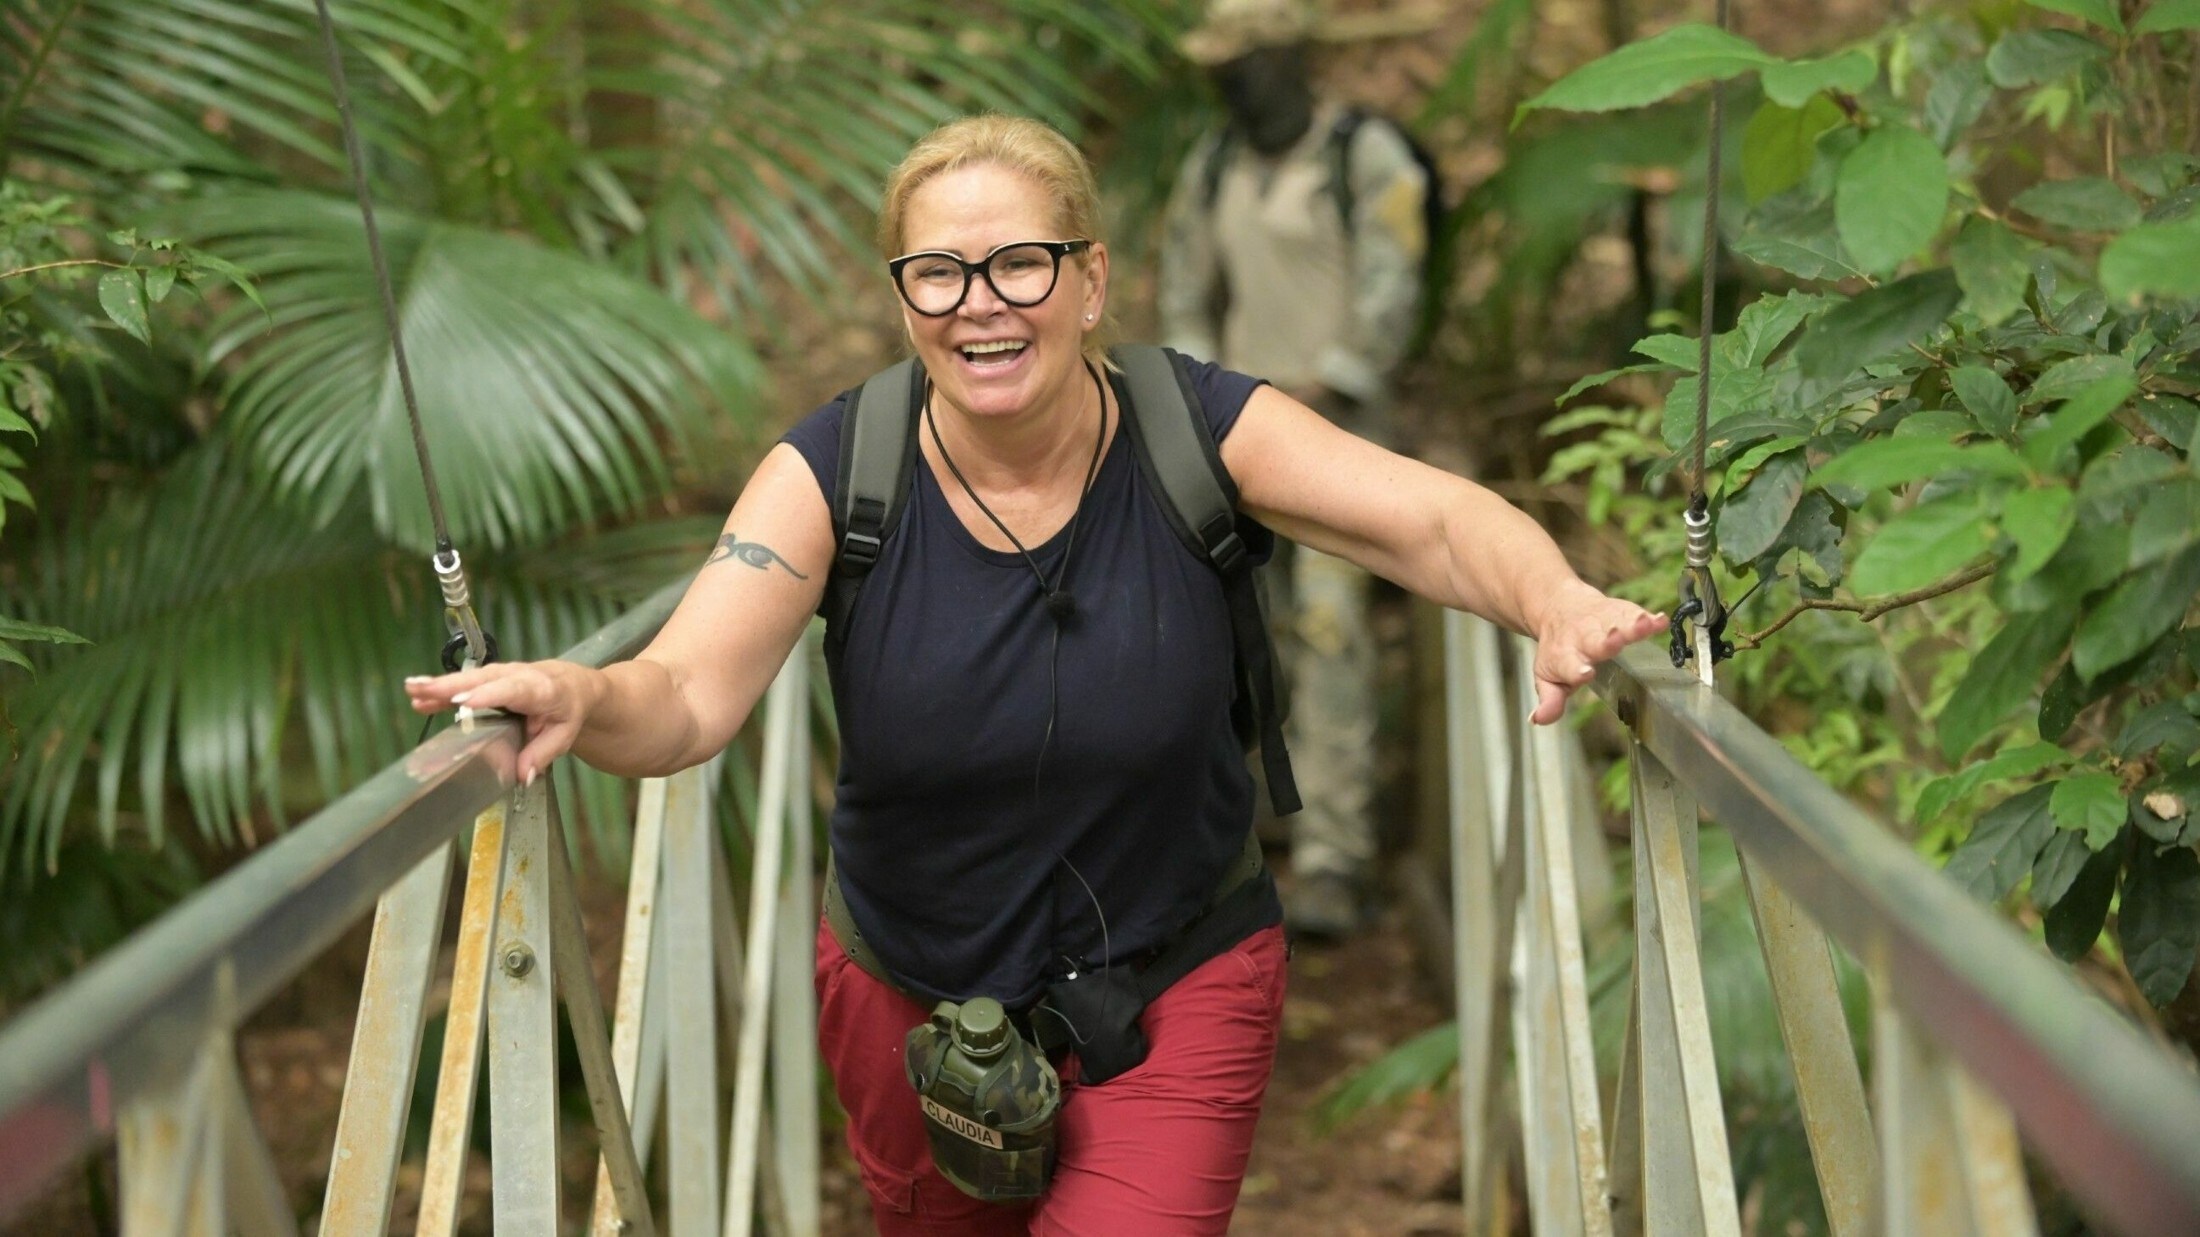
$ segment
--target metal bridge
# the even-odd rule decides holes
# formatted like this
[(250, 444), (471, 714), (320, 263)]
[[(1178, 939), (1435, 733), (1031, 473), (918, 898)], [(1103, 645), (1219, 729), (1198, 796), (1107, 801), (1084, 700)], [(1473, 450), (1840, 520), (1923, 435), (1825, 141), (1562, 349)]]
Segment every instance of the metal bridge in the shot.
[[(519, 726), (504, 718), (451, 727), (149, 926), (0, 1030), (0, 1223), (37, 1196), (56, 1173), (113, 1140), (118, 1146), (125, 1236), (297, 1234), (305, 1213), (323, 1234), (454, 1233), (464, 1200), (464, 1159), (485, 1060), (495, 1231), (529, 1237), (560, 1231), (559, 1000), (586, 1079), (600, 1159), (589, 1222), (593, 1234), (813, 1234), (818, 1230), (818, 1097), (810, 950), (814, 925), (807, 651), (799, 648), (766, 698), (745, 923), (713, 822), (708, 768), (641, 783), (617, 988), (608, 1017), (592, 980), (550, 780), (514, 785)], [(1827, 1216), (1836, 1237), (2037, 1233), (2021, 1152), (2031, 1151), (2102, 1225), (2133, 1237), (2200, 1233), (2200, 1085), (2191, 1069), (2090, 995), (2014, 926), (1964, 893), (1713, 693), (1639, 647), (1602, 672), (1597, 687), (1627, 731), (1631, 758), (1635, 951), (1629, 1024), (1616, 1087), (1600, 1088), (1589, 1032), (1579, 870), (1603, 858), (1580, 845), (1579, 755), (1559, 728), (1524, 729), (1526, 643), (1452, 613), (1444, 627), (1463, 1184), (1469, 1232), (1504, 1232), (1507, 1158), (1525, 1165), (1526, 1211), (1537, 1234), (1738, 1234), (1742, 1231), (1700, 966), (1694, 843), (1700, 815), (1729, 830), (1739, 849)], [(244, 1019), (371, 911), (374, 932), (324, 1199), (287, 1198), (246, 1103), (232, 1039)], [(462, 848), (467, 864), (418, 1214), (391, 1214), (453, 870)], [(565, 655), (595, 666), (633, 654), (666, 618), (685, 584), (672, 586)], [(1868, 1089), (1835, 989), (1835, 948), (1869, 973), (1873, 995)], [(653, 1152), (664, 1158), (661, 1196), (645, 1188)]]

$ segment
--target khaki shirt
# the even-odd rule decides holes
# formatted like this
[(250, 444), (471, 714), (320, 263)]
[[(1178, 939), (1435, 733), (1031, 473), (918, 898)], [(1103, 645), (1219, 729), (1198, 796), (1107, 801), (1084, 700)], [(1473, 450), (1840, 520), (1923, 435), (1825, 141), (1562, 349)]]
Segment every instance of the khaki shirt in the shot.
[(1334, 163), (1328, 147), (1343, 107), (1327, 100), (1318, 106), (1307, 133), (1280, 157), (1263, 157), (1240, 142), (1231, 142), (1211, 210), (1205, 202), (1207, 165), (1221, 141), (1211, 133), (1186, 161), (1168, 207), (1157, 294), (1163, 342), (1190, 355), (1268, 380), (1289, 391), (1323, 385), (1369, 406), (1381, 405), (1415, 326), (1427, 240), (1422, 206), (1426, 174), (1393, 126), (1371, 118), (1354, 132), (1348, 153), (1355, 217), (1344, 221), (1330, 183)]

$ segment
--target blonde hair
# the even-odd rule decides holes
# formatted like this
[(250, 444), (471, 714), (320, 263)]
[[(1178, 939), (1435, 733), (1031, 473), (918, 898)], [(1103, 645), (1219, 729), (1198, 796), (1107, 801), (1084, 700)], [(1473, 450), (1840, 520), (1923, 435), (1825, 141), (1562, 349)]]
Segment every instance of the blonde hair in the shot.
[[(1101, 243), (1099, 190), (1089, 162), (1068, 138), (1042, 121), (988, 112), (951, 121), (919, 140), (888, 176), (880, 204), (876, 241), (882, 257), (890, 259), (904, 253), (907, 206), (917, 190), (937, 176), (971, 166), (994, 165), (1024, 176), (1040, 187), (1051, 204), (1060, 239), (1086, 239)], [(1087, 352), (1098, 352), (1112, 333), (1112, 313), (1106, 313), (1099, 329), (1087, 334)], [(1077, 254), (1071, 259), (1089, 270), (1090, 256)]]

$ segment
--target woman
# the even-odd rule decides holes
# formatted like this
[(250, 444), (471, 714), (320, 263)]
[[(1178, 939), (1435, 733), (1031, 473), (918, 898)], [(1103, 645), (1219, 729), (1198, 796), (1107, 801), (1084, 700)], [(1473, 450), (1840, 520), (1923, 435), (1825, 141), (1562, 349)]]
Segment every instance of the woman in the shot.
[[(989, 115), (949, 124), (918, 143), (888, 182), (879, 226), (913, 351), (929, 378), (911, 499), (836, 641), (833, 681), (844, 747), (831, 840), (849, 921), (875, 952), (873, 975), (821, 924), (818, 953), (820, 1034), (882, 1234), (1223, 1234), (1229, 1223), (1274, 1054), (1284, 986), (1284, 942), (1274, 917), (1167, 988), (1144, 1009), (1145, 1060), (1102, 1085), (1079, 1085), (1076, 1055), (1063, 1055), (1058, 1167), (1042, 1199), (1009, 1207), (965, 1196), (933, 1167), (917, 1096), (903, 1076), (902, 1041), (938, 998), (994, 997), (1014, 1011), (1068, 971), (1138, 963), (1169, 943), (1210, 896), (1248, 835), (1254, 795), (1230, 717), (1232, 644), (1218, 576), (1171, 535), (1120, 431), (1120, 392), (1102, 374), (1109, 268), (1091, 172), (1073, 146), (1043, 124)], [(657, 639), (634, 660), (597, 671), (559, 662), (498, 666), (407, 683), (422, 712), (463, 704), (526, 715), (520, 777), (529, 782), (564, 751), (622, 776), (662, 775), (707, 759), (731, 739), (816, 610), (836, 552), (830, 509), (843, 398), (812, 414), (769, 453), (734, 506), (719, 547)], [(1538, 637), (1536, 722), (1554, 722), (1597, 663), (1663, 628), (1661, 619), (1579, 581), (1544, 531), (1488, 490), (1360, 441), (1258, 380), (1195, 363), (1189, 373), (1245, 512), (1275, 532), (1362, 565), (1423, 596)], [(1074, 607), (1050, 607), (1046, 594), (1072, 592)]]

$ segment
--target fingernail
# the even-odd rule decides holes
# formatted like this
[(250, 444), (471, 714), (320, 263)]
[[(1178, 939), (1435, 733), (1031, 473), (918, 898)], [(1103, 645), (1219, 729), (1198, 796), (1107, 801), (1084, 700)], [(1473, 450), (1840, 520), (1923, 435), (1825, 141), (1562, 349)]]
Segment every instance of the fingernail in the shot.
[(523, 787), (531, 788), (536, 778), (536, 771), (530, 767), (523, 775), (522, 782)]
[(470, 699), (471, 691), (454, 694), (450, 699), (454, 705), (463, 705)]
[(431, 681), (432, 676), (422, 675), (411, 675), (404, 678), (403, 682), (408, 685), (425, 683)]

